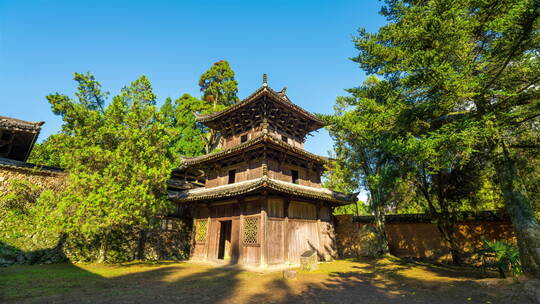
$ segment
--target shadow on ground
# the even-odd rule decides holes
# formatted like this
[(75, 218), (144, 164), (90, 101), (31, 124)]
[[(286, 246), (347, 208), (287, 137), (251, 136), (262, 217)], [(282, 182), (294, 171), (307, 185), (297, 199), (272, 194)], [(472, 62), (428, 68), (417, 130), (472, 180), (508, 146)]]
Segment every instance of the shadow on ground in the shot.
[[(522, 288), (518, 283), (508, 280), (499, 280), (494, 273), (481, 272), (474, 268), (439, 265), (434, 265), (423, 263), (407, 263), (382, 259), (380, 260), (361, 260), (337, 261), (333, 263), (344, 263), (344, 269), (329, 272), (326, 278), (318, 280), (317, 273), (309, 274), (301, 274), (301, 289), (290, 288), (296, 284), (288, 282), (283, 286), (283, 280), (276, 280), (267, 284), (266, 289), (271, 290), (277, 289), (286, 290), (286, 294), (278, 300), (272, 292), (261, 293), (253, 296), (246, 302), (262, 303), (404, 303), (518, 303), (533, 303), (521, 292)], [(323, 265), (322, 273), (328, 267)]]
[(517, 291), (519, 286), (511, 281), (496, 279), (496, 274), (483, 273), (471, 268), (419, 263), (408, 263), (397, 260), (380, 259), (376, 260), (343, 260), (322, 264), (319, 270), (310, 273), (300, 272), (296, 280), (283, 280), (280, 272), (261, 272), (245, 271), (233, 266), (215, 267), (201, 264), (168, 262), (154, 264), (144, 263), (130, 263), (123, 265), (75, 265), (63, 264), (7, 267), (0, 269), (0, 290), (4, 299), (0, 298), (1, 303), (194, 303), (385, 303), (530, 303), (526, 297)]

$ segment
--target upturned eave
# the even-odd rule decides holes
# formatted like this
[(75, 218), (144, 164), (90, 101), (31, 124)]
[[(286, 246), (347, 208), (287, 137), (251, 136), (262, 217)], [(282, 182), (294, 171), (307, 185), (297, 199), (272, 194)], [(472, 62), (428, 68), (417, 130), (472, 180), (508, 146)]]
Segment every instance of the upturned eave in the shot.
[(40, 131), (41, 127), (44, 123), (43, 121), (37, 122), (31, 122), (13, 118), (10, 117), (0, 116), (0, 128), (9, 130), (18, 131), (30, 132), (35, 133)]
[(324, 188), (318, 188), (300, 185), (269, 178), (265, 176), (264, 177), (236, 183), (209, 188), (199, 188), (182, 191), (170, 190), (168, 195), (170, 200), (179, 203), (183, 203), (198, 202), (212, 200), (226, 199), (248, 194), (262, 190), (271, 191), (288, 195), (315, 200), (323, 201), (334, 204), (341, 205), (353, 203), (357, 201), (357, 195), (353, 194), (349, 195)]

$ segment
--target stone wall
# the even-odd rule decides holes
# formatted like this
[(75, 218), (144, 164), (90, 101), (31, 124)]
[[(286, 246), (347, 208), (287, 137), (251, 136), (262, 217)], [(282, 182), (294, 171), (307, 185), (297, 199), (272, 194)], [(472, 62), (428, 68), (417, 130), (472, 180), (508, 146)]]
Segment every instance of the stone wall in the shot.
[[(450, 261), (451, 257), (448, 249), (441, 239), (436, 225), (430, 222), (410, 220), (412, 221), (401, 221), (387, 222), (386, 227), (390, 253), (399, 257), (407, 257), (445, 261)], [(488, 240), (504, 240), (516, 243), (511, 223), (506, 219), (482, 219), (480, 220), (467, 220), (459, 223), (457, 237), (465, 259), (474, 260), (476, 254), (483, 245), (482, 237)], [(362, 242), (359, 241), (361, 228), (370, 223), (360, 222), (353, 222), (353, 215), (340, 215), (335, 217), (336, 234), (338, 254), (342, 257), (355, 257), (362, 251)]]
[(67, 174), (61, 171), (43, 170), (36, 168), (22, 168), (16, 167), (0, 166), (0, 193), (7, 191), (11, 180), (22, 180), (27, 181), (44, 189), (60, 190), (63, 187)]

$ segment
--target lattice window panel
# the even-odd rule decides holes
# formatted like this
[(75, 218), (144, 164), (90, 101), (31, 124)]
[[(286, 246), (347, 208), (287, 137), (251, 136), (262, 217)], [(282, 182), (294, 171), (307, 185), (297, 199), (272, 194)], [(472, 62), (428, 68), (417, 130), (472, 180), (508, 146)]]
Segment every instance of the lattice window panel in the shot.
[(207, 237), (207, 230), (208, 224), (207, 226), (208, 220), (200, 220), (198, 221), (197, 222), (196, 229), (196, 233), (195, 238), (196, 242), (205, 242)]
[(259, 218), (255, 217), (250, 217), (252, 218), (245, 218), (244, 220), (243, 235), (244, 233), (243, 242), (246, 245), (251, 245), (258, 244), (258, 230)]

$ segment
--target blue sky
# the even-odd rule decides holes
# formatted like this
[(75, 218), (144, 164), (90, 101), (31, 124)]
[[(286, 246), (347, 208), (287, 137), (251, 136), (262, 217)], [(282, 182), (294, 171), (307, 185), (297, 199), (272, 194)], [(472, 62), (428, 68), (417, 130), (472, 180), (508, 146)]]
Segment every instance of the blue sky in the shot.
[[(360, 26), (375, 32), (386, 20), (377, 14), (382, 4), (378, 1), (17, 1), (0, 0), (0, 115), (35, 121), (45, 121), (39, 141), (60, 130), (61, 120), (52, 114), (44, 96), (57, 92), (73, 96), (74, 89), (73, 72), (92, 72), (107, 91), (114, 95), (123, 87), (143, 74), (149, 77), (161, 104), (169, 96), (175, 98), (185, 93), (200, 96), (197, 84), (199, 76), (215, 62), (223, 59), (229, 61), (239, 82), (239, 95), (242, 99), (261, 85), (262, 73), (267, 73), (269, 85), (278, 90), (287, 85), (287, 93), (293, 101), (311, 112), (331, 113), (336, 96), (345, 94), (344, 89), (359, 85), (366, 76), (349, 58), (356, 55), (351, 39)], [(307, 139), (306, 150), (325, 156), (332, 147), (332, 141), (324, 130)]]

